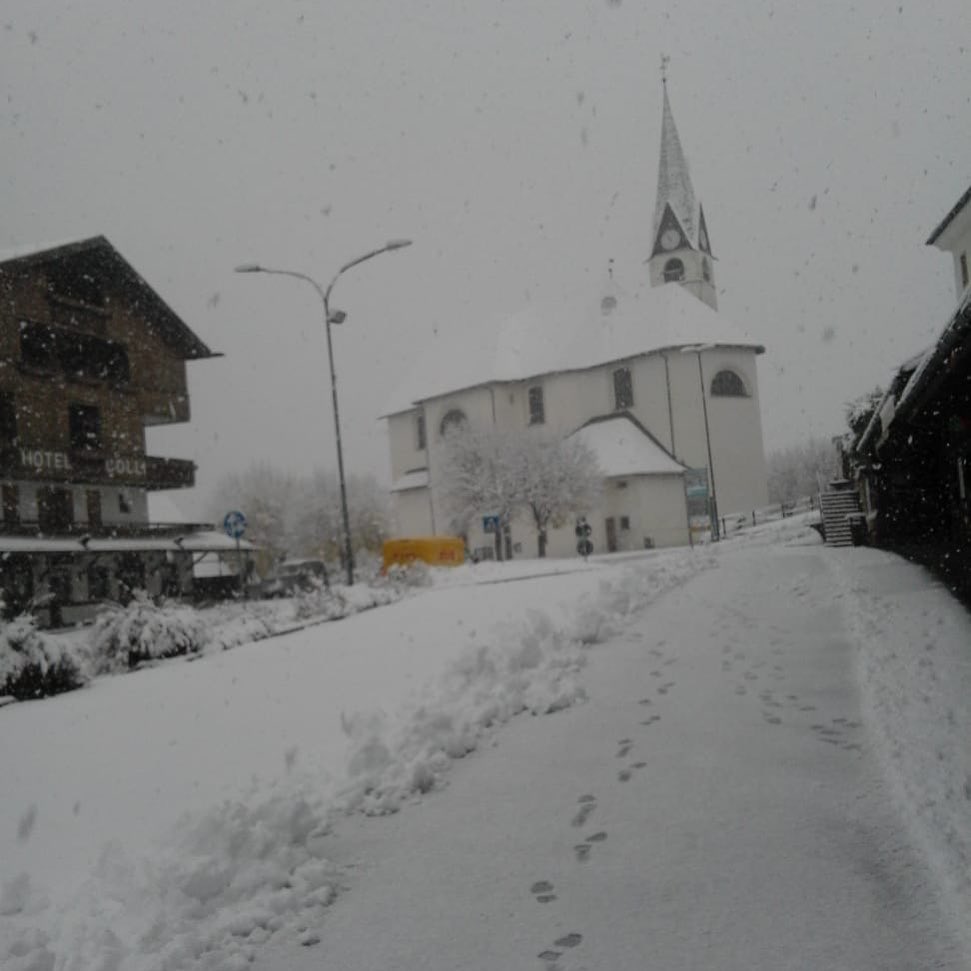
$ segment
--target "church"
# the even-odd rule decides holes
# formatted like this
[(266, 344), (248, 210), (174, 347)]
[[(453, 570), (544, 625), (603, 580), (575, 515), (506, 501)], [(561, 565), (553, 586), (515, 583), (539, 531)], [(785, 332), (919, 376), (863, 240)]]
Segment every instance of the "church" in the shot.
[[(696, 195), (671, 108), (665, 78), (657, 193), (646, 286), (631, 296), (621, 293), (610, 279), (594, 308), (574, 321), (557, 320), (557, 341), (549, 340), (549, 324), (537, 310), (525, 309), (483, 335), (483, 345), (446, 358), (451, 366), (420, 377), (416, 372), (387, 409), (393, 501), (399, 536), (447, 534), (452, 530), (436, 473), (441, 467), (445, 432), (460, 423), (511, 429), (536, 426), (563, 437), (579, 436), (595, 455), (604, 480), (598, 507), (585, 513), (595, 553), (690, 544), (699, 533), (717, 538), (720, 518), (746, 514), (768, 504), (756, 361), (765, 350), (718, 312), (713, 256), (705, 213)], [(504, 555), (535, 555), (535, 528), (524, 515), (512, 523)], [(576, 556), (575, 523), (571, 521), (549, 531), (547, 550), (549, 556)], [(489, 557), (495, 545), (487, 509), (481, 522), (474, 523), (466, 538), (470, 550)]]

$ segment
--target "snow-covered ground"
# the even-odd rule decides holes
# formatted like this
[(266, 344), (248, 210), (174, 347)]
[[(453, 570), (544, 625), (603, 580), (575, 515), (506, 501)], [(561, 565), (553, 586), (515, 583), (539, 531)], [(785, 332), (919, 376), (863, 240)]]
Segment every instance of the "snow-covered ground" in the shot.
[[(739, 745), (765, 746), (764, 727), (793, 723), (787, 758), (805, 758), (803, 737), (877, 763), (908, 835), (929, 863), (926, 898), (951, 916), (957, 937), (971, 898), (967, 878), (971, 849), (971, 765), (965, 740), (971, 737), (968, 615), (920, 570), (872, 550), (827, 550), (796, 517), (750, 531), (718, 548), (659, 552), (627, 561), (490, 564), (450, 571), (434, 586), (386, 607), (186, 663), (177, 660), (121, 677), (101, 678), (80, 692), (0, 710), (0, 964), (18, 971), (54, 968), (176, 968), (297, 967), (302, 954), (310, 967), (377, 967), (348, 963), (328, 935), (333, 926), (378, 941), (381, 918), (382, 864), (413, 884), (398, 889), (412, 904), (423, 897), (422, 851), (409, 820), (432, 820), (438, 847), (469, 843), (460, 788), (432, 796), (421, 810), (410, 805), (443, 786), (455, 759), (477, 753), (461, 770), (463, 782), (495, 785), (496, 805), (479, 807), (488, 817), (516, 811), (516, 799), (574, 787), (586, 762), (617, 772), (616, 752), (593, 758), (598, 731), (614, 734), (621, 688), (635, 691), (632, 672), (662, 693), (639, 710), (643, 726), (678, 691), (712, 723), (736, 727)], [(771, 679), (778, 649), (811, 695), (817, 631), (775, 636), (794, 609), (820, 617), (852, 646), (852, 664), (829, 672), (844, 679), (831, 723), (794, 705)], [(549, 757), (523, 761), (524, 785), (506, 763), (545, 725)], [(658, 748), (673, 763), (696, 759), (689, 720)], [(538, 842), (521, 845), (509, 833), (507, 868), (540, 867)], [(500, 865), (485, 817), (478, 852), (483, 873)], [(393, 821), (342, 816), (336, 809), (386, 813), (407, 806)], [(658, 647), (655, 626), (682, 632), (674, 650)], [(610, 963), (551, 941), (548, 948), (597, 966)], [(509, 967), (487, 950), (461, 966)], [(474, 950), (478, 930), (471, 921), (452, 936)], [(752, 638), (765, 637), (764, 658), (741, 661)], [(849, 696), (859, 696), (865, 730), (851, 727)], [(383, 846), (387, 859), (357, 869), (369, 846)], [(521, 711), (556, 715), (497, 728)], [(586, 720), (590, 751), (565, 730)], [(671, 686), (661, 660), (646, 651), (670, 653)], [(731, 755), (717, 729), (709, 748)], [(723, 696), (714, 690), (728, 677), (738, 684)], [(761, 600), (750, 586), (776, 583)], [(773, 967), (825, 966), (780, 960)], [(772, 748), (758, 758), (767, 776)], [(834, 783), (820, 777), (823, 796)], [(611, 797), (598, 795), (604, 813)]]

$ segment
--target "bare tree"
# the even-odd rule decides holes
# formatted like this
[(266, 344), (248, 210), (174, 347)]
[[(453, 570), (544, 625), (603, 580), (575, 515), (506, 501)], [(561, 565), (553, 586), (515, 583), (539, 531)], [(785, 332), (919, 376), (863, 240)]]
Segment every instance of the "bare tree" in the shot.
[(838, 457), (833, 442), (824, 438), (813, 438), (802, 444), (774, 451), (767, 458), (769, 500), (773, 503), (790, 502), (803, 497), (814, 495), (824, 488), (826, 482), (838, 473)]
[[(283, 556), (311, 556), (334, 560), (342, 553), (342, 521), (336, 473), (318, 471), (311, 477), (298, 477), (278, 471), (265, 463), (257, 463), (242, 471), (226, 475), (219, 482), (210, 508), (214, 519), (220, 520), (228, 508), (239, 508), (248, 518), (247, 538), (261, 548), (257, 561), (262, 573)], [(378, 549), (388, 533), (389, 514), (386, 493), (372, 476), (349, 476), (347, 480), (352, 539), (355, 549)]]

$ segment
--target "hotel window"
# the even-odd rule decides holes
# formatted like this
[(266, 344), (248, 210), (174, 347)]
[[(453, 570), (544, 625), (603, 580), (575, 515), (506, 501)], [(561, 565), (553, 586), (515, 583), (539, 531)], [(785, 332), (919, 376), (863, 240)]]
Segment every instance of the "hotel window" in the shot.
[(132, 511), (132, 504), (130, 498), (127, 493), (123, 491), (119, 491), (118, 496), (118, 505), (119, 513), (124, 514), (130, 514)]
[(84, 405), (70, 405), (69, 410), (69, 427), (71, 447), (76, 450), (93, 451), (100, 451), (102, 447), (100, 412), (97, 407)]
[(4, 526), (14, 526), (18, 524), (20, 520), (19, 507), (19, 489), (17, 485), (13, 484), (3, 484), (2, 489), (3, 517)]
[(38, 515), (39, 526), (42, 532), (53, 533), (64, 531), (74, 523), (73, 495), (70, 489), (51, 487), (41, 487), (37, 493)]
[(17, 422), (16, 409), (13, 395), (8, 392), (0, 392), (0, 448), (13, 446), (17, 444)]
[(632, 386), (632, 376), (629, 368), (621, 368), (613, 371), (614, 394), (615, 402), (614, 406), (615, 410), (623, 410), (632, 407), (634, 402)]
[(628, 516), (620, 516), (620, 528), (622, 531), (626, 531), (630, 529), (630, 520)]
[(101, 527), (103, 524), (101, 494), (99, 490), (86, 490), (86, 497), (87, 519), (89, 525), (93, 527)]
[(540, 386), (530, 387), (528, 392), (529, 412), (529, 424), (541, 424), (545, 423), (545, 414), (543, 388)]
[(421, 451), (426, 449), (426, 426), (424, 412), (419, 412), (416, 416), (416, 449)]

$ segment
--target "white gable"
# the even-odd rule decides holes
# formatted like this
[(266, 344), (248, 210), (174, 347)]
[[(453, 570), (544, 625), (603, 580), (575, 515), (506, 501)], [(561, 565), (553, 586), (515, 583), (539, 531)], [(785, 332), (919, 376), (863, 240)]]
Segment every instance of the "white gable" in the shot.
[(606, 477), (614, 477), (634, 475), (680, 474), (685, 471), (684, 467), (627, 416), (619, 415), (610, 419), (596, 421), (584, 426), (570, 436), (583, 442), (596, 455), (600, 468)]

